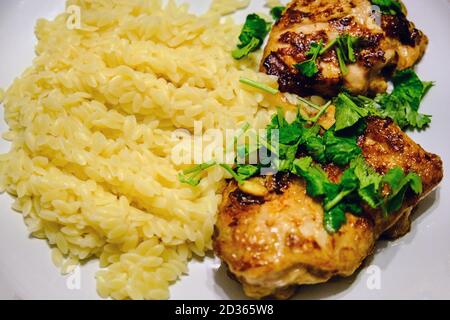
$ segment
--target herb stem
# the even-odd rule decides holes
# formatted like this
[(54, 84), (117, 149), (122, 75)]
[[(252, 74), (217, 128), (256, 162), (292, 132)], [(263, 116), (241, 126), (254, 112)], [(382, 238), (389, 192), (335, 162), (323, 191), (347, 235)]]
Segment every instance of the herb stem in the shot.
[(240, 138), (247, 132), (250, 127), (250, 125), (247, 121), (247, 123), (245, 123), (243, 127), (239, 129), (237, 133), (235, 134), (233, 138), (233, 142), (228, 143), (227, 147), (227, 151), (233, 148), (233, 151), (239, 139)]
[(211, 161), (195, 166), (189, 169), (184, 170), (182, 174), (187, 175), (197, 173), (205, 170), (217, 164), (215, 161), (211, 160)]
[(316, 123), (320, 118), (327, 110), (330, 106), (331, 105), (331, 101), (330, 101), (326, 103), (321, 109), (311, 120), (311, 122)]
[(335, 38), (335, 39), (331, 41), (323, 48), (321, 50), (319, 54), (322, 55), (325, 53), (334, 46), (337, 42), (337, 39), (339, 38)]
[(336, 49), (336, 53), (338, 58), (340, 68), (343, 75), (346, 76), (348, 73), (349, 72), (344, 58), (344, 54), (341, 49), (342, 48), (337, 47)]
[(310, 101), (301, 97), (298, 97), (298, 101), (299, 100), (305, 104), (319, 111), (323, 108), (322, 107), (313, 103)]
[(239, 184), (241, 184), (245, 181), (240, 178), (229, 165), (225, 164), (220, 164), (220, 166), (226, 170)]
[(347, 196), (352, 193), (355, 189), (356, 188), (343, 191), (336, 196), (333, 200), (327, 203), (324, 207), (325, 211), (328, 211), (332, 209), (337, 205)]
[(279, 93), (279, 90), (271, 87), (263, 83), (252, 80), (247, 78), (241, 77), (239, 81), (242, 83), (247, 85), (258, 89), (273, 95)]

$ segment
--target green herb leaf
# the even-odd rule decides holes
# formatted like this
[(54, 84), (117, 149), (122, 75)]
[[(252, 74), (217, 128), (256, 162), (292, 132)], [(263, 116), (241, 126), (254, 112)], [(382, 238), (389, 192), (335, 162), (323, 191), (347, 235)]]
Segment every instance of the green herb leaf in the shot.
[(282, 144), (290, 144), (295, 143), (300, 139), (303, 134), (303, 128), (298, 125), (296, 124), (298, 123), (292, 123), (279, 129), (279, 143)]
[(435, 84), (433, 81), (422, 81), (424, 87), (423, 91), (422, 100), (423, 98)]
[(247, 56), (252, 52), (258, 50), (261, 45), (261, 41), (257, 38), (252, 38), (249, 43), (248, 43), (244, 46), (233, 51), (232, 52), (232, 57), (237, 60), (239, 60)]
[(322, 196), (326, 194), (327, 188), (330, 183), (326, 174), (320, 166), (316, 165), (312, 165), (312, 157), (304, 157), (306, 158), (296, 159), (293, 163), (293, 169), (294, 173), (306, 180), (307, 186), (306, 185), (307, 192), (310, 196), (315, 197)]
[(386, 94), (378, 95), (375, 100), (381, 107), (383, 115), (391, 118), (403, 129), (409, 127), (411, 128), (422, 129), (431, 122), (431, 116), (418, 113), (421, 100), (431, 87), (433, 83), (427, 82), (422, 82), (417, 75), (412, 69), (407, 69), (402, 71), (398, 71), (393, 77), (394, 89), (391, 94)]
[(196, 186), (200, 183), (201, 179), (199, 177), (200, 174), (204, 171), (211, 167), (216, 165), (216, 161), (211, 161), (206, 163), (205, 163), (198, 165), (197, 165), (178, 174), (178, 178), (181, 183), (183, 183), (188, 184), (192, 186)]
[(352, 160), (350, 164), (350, 168), (354, 170), (355, 174), (359, 180), (360, 185), (358, 191), (358, 193), (362, 200), (363, 200), (373, 208), (378, 208), (381, 202), (381, 197), (379, 194), (379, 188), (382, 178), (373, 168), (368, 165), (363, 156), (358, 156)]
[(302, 74), (309, 78), (312, 77), (319, 72), (319, 69), (318, 68), (315, 60), (309, 59), (299, 64), (295, 64), (294, 67), (298, 69), (301, 73)]
[(313, 162), (313, 159), (310, 157), (301, 157), (303, 158), (296, 159), (294, 162), (294, 169), (296, 173), (300, 176), (301, 176), (309, 170)]
[(322, 164), (326, 162), (325, 149), (325, 145), (321, 136), (311, 136), (306, 139), (305, 146), (308, 153), (308, 154), (312, 156), (314, 160)]
[(269, 32), (271, 27), (271, 23), (267, 22), (256, 14), (251, 14), (247, 16), (247, 17), (242, 30), (240, 36), (239, 35), (240, 44), (237, 45), (238, 49), (234, 50), (232, 53), (233, 58), (237, 59), (241, 59), (246, 56), (250, 53), (259, 49), (262, 45), (266, 37)]
[(360, 107), (345, 93), (340, 93), (335, 100), (336, 112), (335, 119), (336, 117), (336, 125), (335, 130), (338, 131), (351, 127), (357, 123), (360, 119), (365, 117), (370, 114), (368, 109)]
[(256, 175), (259, 171), (259, 167), (254, 165), (238, 165), (236, 171), (237, 175), (239, 176), (241, 180), (246, 180)]
[(325, 198), (324, 207), (325, 211), (331, 210), (336, 206), (341, 203), (344, 199), (359, 187), (359, 181), (353, 169), (350, 168), (345, 171), (342, 177), (339, 185), (332, 189), (329, 189)]
[(279, 21), (286, 8), (285, 6), (274, 6), (270, 11), (270, 13), (272, 17), (276, 22)]
[(301, 63), (297, 64), (294, 64), (294, 67), (298, 69), (301, 73), (307, 77), (312, 77), (316, 74), (317, 74), (319, 70), (316, 61), (323, 47), (323, 43), (322, 40), (318, 43), (314, 42), (312, 43), (310, 48), (306, 54), (307, 57), (310, 57), (310, 59), (306, 60)]
[(342, 73), (345, 77), (349, 72), (347, 64), (356, 62), (355, 48), (359, 42), (359, 38), (352, 36), (348, 34), (343, 34), (338, 37), (335, 42), (336, 44), (336, 52), (338, 59), (339, 65)]
[(387, 213), (397, 212), (401, 207), (403, 203), (404, 198), (406, 191), (410, 188), (413, 192), (417, 194), (421, 194), (423, 190), (422, 182), (421, 177), (414, 173), (405, 174), (402, 168), (397, 167), (388, 171), (382, 180), (382, 183), (388, 185), (390, 189), (389, 197), (385, 201), (385, 208)]
[(359, 42), (359, 37), (356, 37), (348, 34), (344, 34), (339, 37), (338, 36), (337, 44), (341, 49), (344, 55), (344, 59), (346, 63), (352, 63), (356, 62), (355, 48), (356, 48)]
[(402, 6), (399, 1), (395, 0), (371, 0), (371, 3), (380, 7), (382, 13), (392, 15), (403, 14), (403, 10)]
[(325, 211), (324, 216), (324, 226), (327, 232), (331, 233), (335, 233), (339, 231), (342, 226), (346, 223), (346, 215), (344, 206), (337, 206), (332, 209), (328, 211)]
[(336, 48), (336, 53), (338, 58), (339, 66), (341, 71), (344, 76), (348, 75), (349, 70), (348, 69), (345, 60), (343, 51), (339, 48), (340, 47)]
[(323, 137), (325, 144), (325, 155), (328, 161), (333, 163), (339, 166), (344, 166), (348, 164), (352, 159), (361, 154), (361, 150), (357, 144), (356, 137), (339, 137), (334, 134), (332, 130), (328, 130)]
[(279, 161), (278, 170), (281, 171), (290, 171), (292, 167), (292, 165), (296, 157), (297, 152), (299, 145), (300, 144), (296, 144), (294, 145), (280, 145), (279, 148), (279, 157), (281, 160)]

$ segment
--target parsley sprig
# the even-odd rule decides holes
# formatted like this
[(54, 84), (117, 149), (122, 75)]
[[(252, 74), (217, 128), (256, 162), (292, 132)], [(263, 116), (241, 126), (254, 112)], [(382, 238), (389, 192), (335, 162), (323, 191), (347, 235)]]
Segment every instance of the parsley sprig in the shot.
[(383, 115), (391, 118), (403, 129), (407, 128), (422, 129), (431, 123), (431, 116), (419, 113), (420, 102), (433, 85), (433, 82), (423, 82), (411, 68), (395, 73), (393, 79), (394, 89), (391, 94), (382, 94), (377, 96), (375, 101), (380, 107)]
[(316, 61), (323, 47), (323, 42), (321, 39), (318, 43), (314, 42), (312, 42), (310, 48), (306, 53), (306, 57), (309, 57), (309, 59), (304, 61), (303, 62), (298, 64), (294, 64), (294, 67), (298, 69), (301, 73), (307, 77), (312, 77), (319, 72), (318, 66)]
[(284, 6), (274, 6), (270, 11), (270, 13), (272, 17), (275, 21), (276, 22), (280, 20), (283, 14), (286, 9), (286, 7)]
[(209, 161), (211, 162), (204, 163), (185, 170), (178, 174), (178, 178), (181, 183), (189, 184), (189, 185), (193, 186), (197, 186), (200, 184), (201, 180), (201, 174), (206, 170), (218, 164), (214, 161)]
[(431, 123), (431, 116), (419, 113), (419, 109), (420, 103), (429, 89), (433, 86), (433, 82), (422, 82), (412, 68), (396, 72), (393, 78), (394, 90), (390, 93), (380, 94), (374, 99), (362, 96), (355, 97), (345, 93), (341, 93), (335, 98), (336, 114), (336, 130), (340, 131), (354, 126), (362, 119), (368, 116), (388, 117), (392, 119), (403, 129), (423, 129)]
[(238, 60), (243, 58), (247, 56), (251, 53), (259, 49), (262, 45), (271, 28), (271, 23), (266, 21), (262, 18), (256, 14), (248, 15), (244, 24), (241, 32), (239, 36), (240, 43), (237, 45), (237, 49), (232, 52), (232, 57)]
[(347, 75), (349, 71), (347, 65), (356, 62), (356, 55), (355, 50), (359, 42), (359, 38), (348, 34), (344, 34), (337, 37), (324, 46), (322, 39), (318, 42), (312, 42), (310, 48), (305, 54), (308, 59), (298, 64), (294, 64), (294, 67), (299, 70), (299, 72), (305, 76), (310, 78), (319, 72), (317, 61), (318, 57), (330, 50), (334, 48), (338, 59), (340, 69), (343, 75)]

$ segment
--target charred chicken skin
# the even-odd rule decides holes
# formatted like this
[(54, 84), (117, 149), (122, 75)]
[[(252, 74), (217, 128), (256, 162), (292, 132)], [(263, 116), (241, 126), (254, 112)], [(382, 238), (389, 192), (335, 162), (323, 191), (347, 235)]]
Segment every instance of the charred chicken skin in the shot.
[[(402, 70), (411, 67), (424, 55), (428, 42), (427, 37), (406, 19), (406, 10), (403, 5), (403, 11), (395, 15), (374, 13), (374, 8), (370, 0), (294, 0), (288, 6), (281, 18), (273, 28), (261, 64), (261, 71), (278, 77), (280, 91), (298, 94), (303, 96), (308, 95), (335, 96), (343, 87), (354, 94), (372, 95), (386, 90), (387, 86), (385, 77), (390, 75), (394, 70)], [(325, 45), (343, 35), (349, 35), (358, 39), (358, 43), (355, 47), (355, 62), (348, 65), (348, 73), (344, 74), (340, 67), (336, 49), (330, 49), (317, 58), (318, 72), (310, 77), (304, 75), (294, 66), (307, 60), (311, 44), (321, 42)]]
[[(260, 298), (270, 296), (278, 298), (287, 298), (291, 296), (298, 285), (322, 283), (335, 276), (350, 276), (358, 269), (366, 257), (372, 253), (376, 240), (382, 236), (393, 238), (401, 236), (408, 232), (410, 227), (410, 214), (413, 208), (437, 186), (443, 177), (443, 165), (439, 157), (424, 150), (404, 133), (391, 120), (372, 117), (367, 119), (367, 127), (358, 140), (358, 144), (367, 163), (379, 173), (384, 175), (389, 169), (400, 166), (406, 172), (415, 172), (422, 178), (423, 188), (422, 194), (407, 193), (401, 209), (387, 216), (380, 210), (363, 207), (363, 214), (357, 216), (347, 212), (347, 222), (336, 234), (327, 233), (323, 225), (323, 207), (318, 201), (307, 194), (304, 180), (295, 176), (281, 173), (253, 179), (265, 187), (267, 191), (265, 195), (256, 197), (243, 192), (235, 181), (229, 183), (224, 192), (224, 197), (219, 212), (214, 239), (214, 248), (216, 253), (226, 264), (229, 270), (243, 285), (245, 293), (251, 298)], [(328, 165), (324, 167), (331, 181), (339, 182), (343, 169), (334, 165)]]

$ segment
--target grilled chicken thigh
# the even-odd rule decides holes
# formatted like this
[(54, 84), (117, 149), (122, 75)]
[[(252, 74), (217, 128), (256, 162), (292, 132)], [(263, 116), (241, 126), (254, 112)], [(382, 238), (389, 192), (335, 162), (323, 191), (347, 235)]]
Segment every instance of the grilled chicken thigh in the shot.
[[(359, 138), (358, 143), (368, 164), (381, 174), (385, 174), (390, 168), (400, 166), (407, 172), (416, 172), (423, 180), (423, 193), (418, 196), (412, 193), (406, 195), (402, 208), (386, 218), (381, 211), (365, 207), (362, 215), (347, 214), (347, 223), (335, 234), (328, 234), (323, 226), (323, 209), (321, 203), (307, 195), (305, 182), (300, 178), (285, 174), (254, 178), (254, 181), (265, 187), (267, 191), (265, 196), (257, 197), (247, 194), (240, 190), (236, 182), (230, 182), (224, 193), (224, 198), (219, 211), (214, 240), (215, 252), (225, 263), (232, 274), (243, 284), (245, 292), (249, 297), (258, 298), (273, 296), (279, 298), (287, 298), (292, 295), (297, 285), (321, 283), (327, 281), (334, 276), (349, 276), (354, 273), (366, 257), (371, 254), (377, 239), (381, 236), (398, 237), (408, 232), (410, 227), (409, 215), (418, 202), (435, 188), (443, 178), (443, 166), (439, 157), (425, 151), (405, 134), (392, 121), (375, 118), (368, 118), (366, 131)], [(338, 182), (343, 169), (330, 165), (324, 168), (331, 181)]]
[[(343, 87), (355, 94), (374, 94), (385, 91), (387, 87), (385, 77), (397, 69), (401, 70), (411, 67), (421, 58), (425, 51), (428, 43), (427, 37), (405, 18), (406, 9), (396, 15), (383, 14), (378, 16), (373, 13), (373, 8), (370, 0), (294, 0), (288, 6), (287, 10), (273, 28), (264, 55), (261, 65), (261, 71), (271, 75), (278, 76), (280, 91), (304, 95), (312, 95), (333, 96)], [(313, 77), (307, 77), (297, 70), (293, 65), (303, 62), (309, 58), (307, 53), (313, 42), (318, 43), (322, 41), (324, 45), (345, 34), (360, 38), (356, 47), (356, 62), (348, 65), (348, 73), (344, 75), (339, 66), (337, 54), (335, 49), (329, 50), (318, 58), (317, 62), (319, 71)]]

